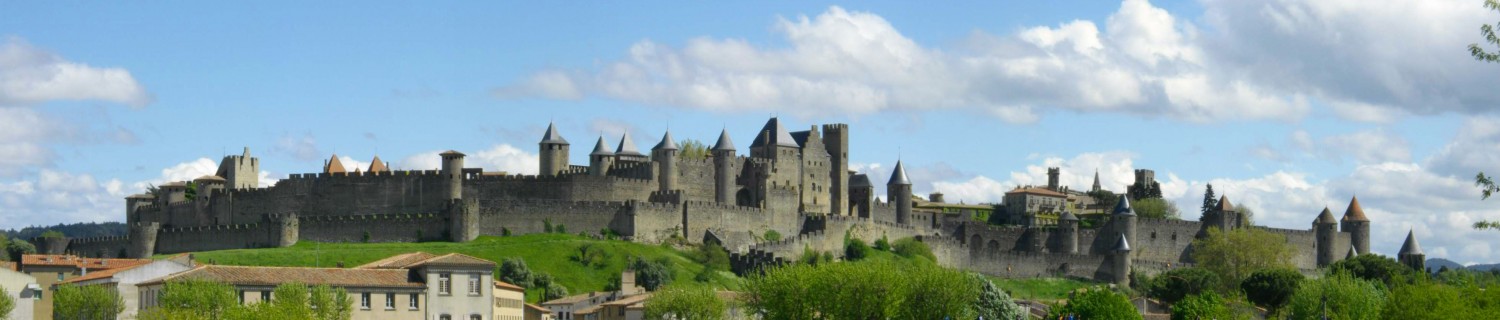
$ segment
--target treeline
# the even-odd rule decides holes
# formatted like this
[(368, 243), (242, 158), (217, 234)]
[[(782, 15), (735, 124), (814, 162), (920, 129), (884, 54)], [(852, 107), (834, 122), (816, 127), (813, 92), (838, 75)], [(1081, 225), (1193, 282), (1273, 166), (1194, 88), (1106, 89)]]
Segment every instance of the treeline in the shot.
[(6, 238), (15, 239), (32, 239), (41, 236), (44, 232), (51, 231), (61, 232), (68, 237), (73, 238), (99, 237), (112, 236), (125, 236), (128, 232), (128, 228), (126, 224), (118, 222), (81, 222), (83, 223), (59, 224), (51, 226), (32, 226), (19, 229), (0, 230), (0, 234), (3, 234)]

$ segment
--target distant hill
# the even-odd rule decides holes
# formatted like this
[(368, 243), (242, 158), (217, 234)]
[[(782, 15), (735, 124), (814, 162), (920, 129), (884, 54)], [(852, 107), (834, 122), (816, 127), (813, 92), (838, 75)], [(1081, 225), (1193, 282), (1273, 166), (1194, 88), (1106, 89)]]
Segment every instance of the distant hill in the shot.
[(1425, 262), (1427, 268), (1430, 272), (1434, 272), (1440, 269), (1445, 266), (1451, 270), (1462, 268), (1466, 267), (1459, 263), (1449, 260), (1441, 258), (1433, 258), (1429, 259)]
[(31, 239), (37, 237), (42, 233), (49, 230), (53, 230), (60, 231), (68, 237), (75, 238), (79, 238), (109, 236), (124, 236), (128, 234), (128, 226), (119, 222), (106, 222), (100, 223), (88, 222), (86, 223), (60, 224), (52, 226), (33, 226), (24, 228), (17, 230), (0, 230), (0, 234), (10, 239)]
[(1478, 264), (1468, 267), (1469, 269), (1479, 271), (1483, 271), (1500, 270), (1500, 263), (1495, 264)]

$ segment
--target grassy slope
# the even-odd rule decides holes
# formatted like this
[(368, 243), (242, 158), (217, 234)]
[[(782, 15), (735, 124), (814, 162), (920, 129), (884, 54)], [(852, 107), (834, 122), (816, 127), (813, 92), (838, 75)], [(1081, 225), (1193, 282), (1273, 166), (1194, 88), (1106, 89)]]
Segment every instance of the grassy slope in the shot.
[[(304, 241), (287, 248), (222, 250), (196, 253), (195, 257), (200, 261), (218, 264), (258, 266), (333, 266), (342, 261), (348, 268), (397, 254), (418, 251), (440, 254), (455, 252), (499, 262), (506, 257), (522, 257), (534, 273), (549, 273), (573, 294), (602, 290), (609, 281), (623, 270), (631, 255), (653, 259), (666, 256), (675, 266), (674, 283), (685, 284), (694, 282), (693, 277), (705, 267), (684, 253), (670, 248), (619, 241), (605, 241), (564, 234), (534, 234), (514, 237), (482, 237), (467, 243), (432, 242), (416, 243), (316, 243)], [(585, 266), (571, 258), (581, 245), (592, 244), (602, 248), (610, 254), (603, 265)], [(740, 287), (738, 281), (730, 272), (719, 272), (707, 285), (732, 289)], [(536, 301), (538, 292), (528, 290), (528, 300)]]

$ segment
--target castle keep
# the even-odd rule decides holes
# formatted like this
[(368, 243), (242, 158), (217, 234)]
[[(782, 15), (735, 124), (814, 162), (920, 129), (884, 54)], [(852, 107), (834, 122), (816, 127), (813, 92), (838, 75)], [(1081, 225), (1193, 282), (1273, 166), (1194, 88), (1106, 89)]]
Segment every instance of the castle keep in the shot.
[[(572, 144), (551, 125), (540, 135), (538, 175), (510, 175), (465, 167), (465, 154), (455, 151), (442, 152), (440, 170), (392, 170), (377, 157), (368, 168), (348, 169), (334, 156), (319, 173), (293, 174), (271, 186), (258, 186), (259, 161), (248, 152), (225, 157), (215, 175), (201, 177), (190, 182), (173, 182), (160, 186), (157, 192), (126, 197), (125, 216), (131, 232), (125, 237), (58, 239), (42, 242), (44, 251), (98, 257), (148, 257), (155, 254), (243, 248), (286, 247), (302, 240), (327, 242), (468, 241), (480, 235), (527, 234), (555, 230), (577, 233), (618, 235), (629, 241), (653, 243), (679, 237), (691, 242), (718, 242), (730, 250), (737, 273), (793, 259), (807, 250), (838, 252), (846, 236), (869, 241), (915, 237), (931, 246), (941, 264), (1004, 277), (1064, 276), (1124, 282), (1132, 270), (1150, 273), (1191, 264), (1189, 253), (1192, 240), (1205, 235), (1207, 228), (1263, 228), (1245, 225), (1228, 199), (1198, 221), (1137, 218), (1124, 197), (1104, 214), (1095, 228), (1084, 228), (1075, 212), (1062, 211), (1054, 223), (1001, 226), (979, 221), (969, 211), (930, 210), (942, 201), (940, 194), (925, 202), (912, 197), (912, 182), (899, 161), (890, 175), (884, 200), (877, 198), (870, 176), (849, 170), (849, 126), (835, 123), (790, 132), (780, 119), (771, 118), (744, 151), (739, 149), (725, 130), (705, 153), (685, 153), (668, 132), (646, 154), (639, 150), (627, 132), (613, 147), (601, 136), (593, 143), (586, 165), (568, 164)], [(1355, 198), (1339, 221), (1325, 208), (1307, 230), (1264, 229), (1283, 235), (1297, 250), (1295, 264), (1306, 271), (1369, 249), (1370, 224)], [(786, 236), (767, 241), (768, 230)], [(1053, 172), (1050, 189), (1058, 190)]]

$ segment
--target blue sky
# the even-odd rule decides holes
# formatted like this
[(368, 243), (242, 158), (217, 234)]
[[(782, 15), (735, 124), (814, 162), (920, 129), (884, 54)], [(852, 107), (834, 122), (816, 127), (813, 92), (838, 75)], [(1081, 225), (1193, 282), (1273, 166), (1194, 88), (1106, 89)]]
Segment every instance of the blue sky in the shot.
[(898, 157), (907, 163), (919, 192), (941, 191), (966, 203), (994, 201), (1012, 186), (1045, 182), (1045, 166), (1063, 166), (1065, 184), (1084, 189), (1097, 169), (1110, 189), (1122, 190), (1133, 168), (1153, 169), (1186, 218), (1193, 220), (1206, 182), (1257, 213), (1258, 223), (1304, 230), (1324, 205), (1340, 213), (1356, 193), (1375, 224), (1374, 248), (1392, 255), (1408, 230), (1414, 230), (1430, 255), (1465, 262), (1495, 262), (1499, 233), (1468, 230), (1475, 219), (1500, 219), (1500, 205), (1481, 201), (1468, 179), (1478, 171), (1500, 172), (1499, 92), (1491, 85), (1500, 65), (1475, 62), (1466, 51), (1480, 24), (1500, 20), (1476, 1), (1398, 1), (1379, 7), (1353, 1), (1134, 1), (979, 2), (932, 6), (906, 2), (604, 3), (147, 3), (0, 3), (0, 118), (10, 128), (0, 128), (0, 227), (123, 219), (123, 197), (149, 184), (208, 174), (220, 156), (248, 147), (260, 158), (267, 182), (291, 173), (314, 172), (334, 153), (363, 164), (376, 154), (404, 169), (435, 166), (437, 150), (454, 149), (471, 154), (473, 166), (523, 173), (535, 171), (536, 142), (549, 120), (575, 145), (572, 162), (579, 165), (600, 133), (613, 145), (627, 129), (640, 147), (653, 145), (669, 126), (676, 137), (711, 141), (723, 127), (745, 146), (769, 116), (781, 116), (794, 130), (821, 123), (849, 123), (853, 131), (851, 156), (856, 167), (882, 178)]

